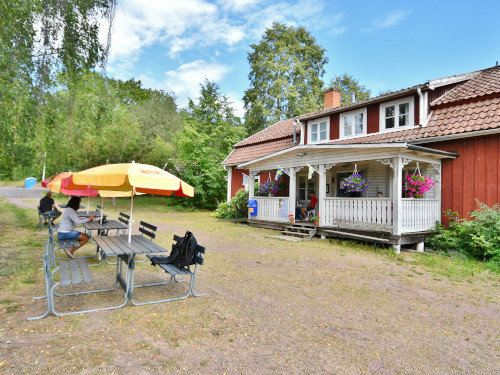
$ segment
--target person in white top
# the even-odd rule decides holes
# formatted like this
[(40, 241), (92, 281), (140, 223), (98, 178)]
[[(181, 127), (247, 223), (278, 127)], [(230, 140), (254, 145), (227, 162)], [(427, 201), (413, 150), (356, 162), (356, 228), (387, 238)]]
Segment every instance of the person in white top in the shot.
[(70, 199), (64, 212), (62, 216), (61, 222), (58, 229), (58, 235), (59, 239), (77, 239), (79, 243), (79, 247), (70, 248), (65, 250), (67, 254), (70, 258), (74, 258), (74, 253), (77, 249), (85, 244), (89, 241), (89, 236), (83, 233), (74, 230), (75, 226), (90, 221), (94, 220), (95, 216), (91, 216), (88, 218), (79, 218), (76, 212), (80, 206), (81, 198), (73, 195)]

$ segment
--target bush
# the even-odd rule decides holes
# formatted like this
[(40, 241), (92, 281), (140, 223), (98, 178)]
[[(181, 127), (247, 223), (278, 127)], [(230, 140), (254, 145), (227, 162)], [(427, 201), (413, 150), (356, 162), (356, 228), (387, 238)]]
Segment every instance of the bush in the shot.
[(218, 204), (215, 214), (216, 217), (224, 219), (232, 219), (243, 218), (247, 217), (248, 208), (247, 208), (249, 196), (248, 191), (245, 191), (245, 189), (239, 189), (230, 202), (222, 202)]
[(472, 220), (459, 219), (457, 212), (447, 211), (445, 213), (451, 220), (449, 227), (444, 227), (438, 223), (436, 230), (439, 233), (429, 238), (428, 243), (429, 247), (436, 251), (442, 251), (448, 253), (457, 252), (462, 253), (470, 257), (486, 261), (490, 261), (500, 265), (500, 206), (497, 204), (489, 208), (486, 204), (478, 202), (480, 208), (471, 213)]

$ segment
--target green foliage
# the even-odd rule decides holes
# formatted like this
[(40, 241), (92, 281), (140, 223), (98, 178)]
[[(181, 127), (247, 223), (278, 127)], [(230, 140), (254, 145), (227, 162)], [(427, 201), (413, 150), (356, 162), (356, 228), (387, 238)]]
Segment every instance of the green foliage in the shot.
[(328, 62), (328, 58), (324, 56), (325, 50), (316, 44), (315, 38), (303, 27), (291, 27), (275, 22), (272, 27), (266, 30), (260, 42), (250, 46), (254, 50), (247, 55), (250, 66), (249, 78), (251, 86), (245, 93), (244, 98), (246, 112), (245, 117), (247, 129), (252, 134), (278, 121), (316, 110), (321, 108), (322, 98), (320, 99), (323, 83), (321, 79), (325, 72), (324, 65)]
[(348, 104), (352, 102), (352, 94), (355, 94), (356, 101), (368, 99), (370, 98), (371, 91), (364, 86), (359, 84), (359, 81), (357, 80), (351, 75), (345, 73), (342, 75), (336, 76), (330, 80), (328, 87), (332, 87), (333, 88), (341, 93), (341, 105)]
[(220, 93), (219, 86), (212, 82), (206, 81), (201, 87), (198, 105), (190, 100), (188, 114), (184, 121), (183, 130), (177, 135), (175, 144), (177, 151), (177, 166), (180, 170), (181, 178), (196, 188), (194, 199), (185, 200), (187, 204), (193, 204), (199, 207), (216, 207), (217, 203), (225, 197), (227, 187), (226, 174), (221, 164), (231, 150), (233, 145), (242, 139), (245, 135), (245, 130), (240, 124), (240, 119), (235, 116), (227, 98)]
[(459, 253), (464, 254), (469, 257), (492, 262), (500, 266), (500, 206), (497, 204), (491, 207), (479, 202), (479, 209), (471, 213), (472, 220), (459, 219), (456, 212), (447, 211), (445, 213), (451, 220), (449, 227), (444, 227), (438, 223), (437, 228), (437, 234), (428, 239), (428, 243), (429, 247), (436, 251), (448, 253)]
[[(55, 108), (55, 90), (62, 84), (73, 94), (82, 72), (99, 65), (103, 66), (108, 53), (109, 39), (107, 45), (101, 44), (98, 36), (99, 28), (105, 18), (111, 26), (116, 0), (79, 0), (69, 1), (49, 0), (14, 0), (0, 3), (0, 94), (0, 177), (14, 179), (33, 175), (42, 168), (44, 150), (61, 140), (59, 128), (54, 126), (61, 118), (59, 108)], [(67, 112), (71, 114), (73, 101), (66, 100)], [(60, 72), (65, 72), (65, 81), (56, 80)]]
[(247, 217), (248, 208), (247, 208), (249, 197), (248, 191), (245, 191), (245, 189), (240, 189), (230, 201), (231, 202), (222, 202), (218, 204), (215, 214), (216, 217), (224, 219), (232, 219), (243, 218)]

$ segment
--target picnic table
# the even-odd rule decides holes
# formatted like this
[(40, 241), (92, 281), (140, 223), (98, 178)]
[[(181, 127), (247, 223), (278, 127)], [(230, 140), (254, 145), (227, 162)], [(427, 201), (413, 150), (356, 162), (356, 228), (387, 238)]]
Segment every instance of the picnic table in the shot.
[[(170, 251), (141, 235), (132, 235), (130, 244), (128, 241), (128, 235), (118, 235), (116, 236), (97, 236), (93, 238), (98, 247), (103, 253), (105, 257), (117, 257), (117, 265), (116, 280), (124, 290), (126, 294), (126, 298), (133, 302), (134, 276), (136, 255), (159, 253), (166, 253)], [(124, 277), (122, 273), (122, 264), (127, 264), (127, 270)]]
[[(65, 204), (59, 204), (58, 206), (61, 208), (67, 208), (67, 205)], [(86, 207), (82, 205), (78, 206), (81, 208), (79, 209), (83, 209)]]
[[(79, 211), (76, 211), (78, 217), (86, 217), (93, 216), (100, 217), (101, 215), (101, 211), (83, 211), (77, 210)], [(103, 218), (104, 217), (107, 217), (107, 214), (102, 213)]]
[[(94, 220), (95, 221), (90, 221), (83, 224), (84, 228), (89, 232), (97, 230), (99, 234), (103, 233), (107, 233), (110, 230), (116, 229), (117, 230), (125, 230), (129, 227), (127, 225), (117, 220), (108, 220), (103, 223), (100, 223), (99, 220)], [(96, 219), (100, 218), (96, 217)]]
[(99, 221), (99, 217), (96, 217), (96, 220), (87, 222), (83, 224), (87, 234), (89, 233), (90, 241), (94, 242), (92, 232), (96, 230), (98, 235), (107, 236), (110, 229), (111, 230), (117, 230), (117, 235), (120, 230), (127, 230), (129, 226), (117, 220), (112, 220), (106, 221), (102, 223)]

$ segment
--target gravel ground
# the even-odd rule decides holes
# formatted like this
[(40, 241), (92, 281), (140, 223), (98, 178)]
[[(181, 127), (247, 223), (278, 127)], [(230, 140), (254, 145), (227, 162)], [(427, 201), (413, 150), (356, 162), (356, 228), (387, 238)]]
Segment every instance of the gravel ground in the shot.
[[(482, 269), (465, 268), (447, 260), (433, 264), (418, 254), (391, 255), (387, 253), (375, 253), (370, 248), (349, 243), (330, 243), (318, 239), (293, 243), (263, 237), (274, 232), (220, 221), (203, 212), (184, 213), (157, 212), (149, 207), (141, 208), (139, 199), (133, 216), (159, 225), (158, 242), (168, 247), (173, 233), (180, 234), (189, 229), (194, 232), (199, 242), (207, 247), (206, 262), (200, 269), (197, 290), (206, 296), (164, 304), (136, 307), (130, 305), (120, 310), (57, 318), (52, 315), (40, 321), (27, 322), (26, 317), (42, 313), (44, 301), (31, 301), (32, 296), (43, 293), (43, 281), (38, 262), (42, 240), (31, 228), (15, 226), (7, 205), (0, 200), (0, 225), (4, 226), (0, 232), (4, 265), (14, 259), (26, 265), (10, 275), (4, 267), (0, 279), (2, 294), (0, 313), (0, 374), (57, 374), (62, 372), (76, 374), (166, 374), (498, 374), (500, 367), (500, 280), (498, 276)], [(118, 292), (107, 296), (66, 297), (56, 302), (63, 309), (69, 310), (77, 306), (110, 304), (122, 298)], [(185, 285), (180, 283), (167, 287), (143, 288), (136, 296), (141, 300), (184, 292)], [(136, 270), (138, 282), (158, 280), (163, 274), (146, 263), (141, 263)], [(113, 272), (112, 266), (93, 267), (96, 283), (105, 283)], [(27, 209), (28, 217), (35, 223), (36, 214)]]

